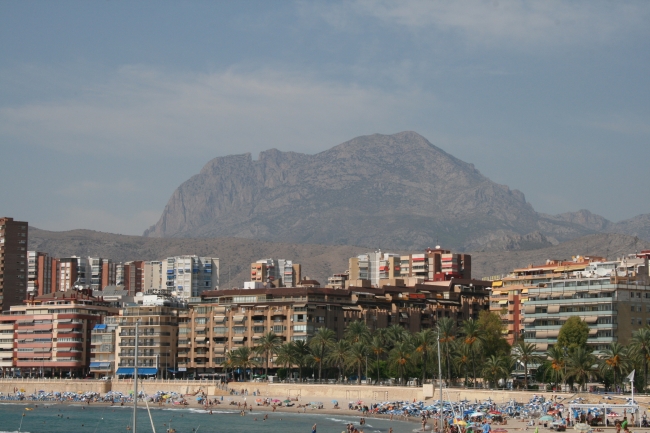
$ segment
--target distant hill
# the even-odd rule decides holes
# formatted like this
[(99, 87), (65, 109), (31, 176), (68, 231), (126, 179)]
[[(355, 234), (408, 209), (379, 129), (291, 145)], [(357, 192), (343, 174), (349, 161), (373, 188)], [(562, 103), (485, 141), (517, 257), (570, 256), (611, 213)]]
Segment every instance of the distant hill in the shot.
[(650, 239), (650, 217), (638, 218), (618, 225), (586, 210), (554, 216), (537, 213), (520, 192), (495, 183), (480, 173), (473, 165), (462, 161), (440, 149), (415, 132), (404, 132), (392, 135), (372, 135), (359, 137), (315, 155), (309, 155), (272, 149), (261, 153), (257, 161), (249, 153), (215, 158), (207, 163), (199, 173), (185, 182), (174, 191), (158, 222), (144, 233), (149, 237), (185, 237), (190, 238), (233, 237), (302, 244), (359, 245), (375, 248), (420, 249), (440, 244), (459, 250), (488, 250), (547, 246), (597, 232), (637, 233), (640, 237)]
[[(29, 227), (29, 249), (46, 252), (57, 257), (66, 257), (74, 254), (110, 258), (119, 262), (134, 260), (156, 260), (183, 254), (195, 254), (220, 258), (222, 287), (241, 286), (249, 277), (249, 264), (258, 259), (271, 257), (291, 259), (303, 265), (303, 274), (316, 279), (324, 285), (331, 274), (343, 272), (348, 268), (348, 258), (369, 250), (365, 247), (292, 244), (237, 238), (205, 238), (201, 239), (179, 238), (154, 238), (121, 235), (85, 230), (76, 230), (64, 232), (52, 232)], [(548, 259), (569, 259), (574, 255), (597, 255), (612, 258), (644, 249), (650, 249), (650, 242), (619, 234), (594, 234), (540, 249), (496, 252), (472, 252), (472, 260), (474, 278), (509, 273), (513, 268), (524, 266), (530, 263), (541, 263)], [(544, 240), (534, 236), (529, 238), (514, 239), (515, 242), (536, 244)]]

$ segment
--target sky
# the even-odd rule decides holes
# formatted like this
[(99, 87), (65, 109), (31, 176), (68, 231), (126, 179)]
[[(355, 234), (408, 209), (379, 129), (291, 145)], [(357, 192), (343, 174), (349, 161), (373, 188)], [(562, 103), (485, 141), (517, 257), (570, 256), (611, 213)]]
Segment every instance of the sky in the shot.
[(138, 235), (158, 220), (174, 189), (214, 157), (276, 149), (314, 154), (361, 135), (414, 130), (447, 152), (475, 166), (494, 181), (522, 191), (537, 211), (552, 214), (587, 209), (616, 222), (650, 211), (650, 189), (647, 182), (650, 140), (650, 1), (473, 1), (463, 2), (352, 0), (342, 2), (312, 1), (49, 1), (0, 1), (0, 215), (28, 221), (32, 226), (57, 231), (79, 228)]

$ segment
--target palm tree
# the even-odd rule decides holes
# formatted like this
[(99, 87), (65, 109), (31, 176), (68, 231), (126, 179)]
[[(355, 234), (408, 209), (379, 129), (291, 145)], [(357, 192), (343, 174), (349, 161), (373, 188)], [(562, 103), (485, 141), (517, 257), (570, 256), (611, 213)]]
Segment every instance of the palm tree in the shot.
[(546, 373), (552, 377), (548, 378), (555, 382), (556, 389), (559, 385), (559, 381), (563, 379), (566, 366), (566, 361), (564, 353), (562, 348), (557, 345), (555, 345), (547, 350), (546, 354), (550, 361), (550, 370)]
[(476, 365), (475, 360), (477, 352), (481, 345), (481, 340), (482, 334), (480, 324), (474, 319), (470, 318), (462, 324), (463, 343), (469, 347), (469, 351), (467, 354), (470, 356), (471, 360), (473, 375), (473, 382), (475, 388), (477, 383)]
[(485, 360), (483, 370), (484, 377), (488, 383), (498, 386), (498, 379), (507, 378), (512, 369), (512, 360), (509, 356), (503, 355), (492, 355)]
[(608, 349), (604, 350), (602, 355), (600, 358), (600, 368), (603, 373), (609, 371), (613, 372), (614, 379), (613, 383), (614, 387), (618, 384), (618, 380), (622, 375), (624, 371), (628, 369), (629, 363), (628, 352), (626, 348), (617, 342), (612, 342)]
[(308, 344), (305, 341), (299, 340), (290, 343), (290, 353), (293, 363), (299, 366), (299, 378), (302, 382), (302, 370), (305, 365), (309, 363), (309, 359), (311, 355)]
[[(255, 352), (249, 347), (244, 346), (236, 349), (229, 354), (232, 358), (234, 365), (244, 370), (244, 378), (245, 376), (245, 371), (254, 367), (258, 365), (258, 362), (254, 359)], [(252, 374), (252, 369), (249, 375), (249, 381)]]
[(595, 366), (597, 361), (594, 355), (590, 351), (583, 347), (577, 347), (571, 352), (567, 361), (567, 377), (575, 380), (582, 388), (584, 385), (596, 371)]
[(470, 345), (462, 343), (455, 345), (454, 356), (454, 361), (459, 373), (460, 374), (464, 373), (465, 380), (465, 384), (469, 383), (468, 382), (468, 372), (470, 363), (472, 363), (473, 358), (475, 355)]
[(322, 369), (322, 364), (327, 354), (327, 350), (334, 342), (336, 338), (336, 333), (329, 328), (321, 327), (315, 333), (309, 342), (309, 347), (310, 347), (315, 361), (318, 365), (319, 370), (318, 375), (319, 382), (321, 381)]
[(451, 367), (450, 363), (451, 359), (451, 343), (455, 340), (456, 334), (456, 328), (454, 320), (450, 318), (443, 318), (438, 321), (438, 332), (444, 355), (447, 369), (447, 378), (449, 382), (451, 378)]
[(434, 346), (437, 341), (437, 336), (433, 330), (429, 329), (425, 329), (413, 335), (412, 342), (416, 352), (422, 357), (422, 384), (424, 384), (426, 380), (426, 372), (429, 356), (434, 350)]
[(342, 376), (342, 371), (346, 363), (350, 349), (350, 343), (346, 340), (339, 340), (332, 346), (326, 357), (326, 361), (332, 365), (337, 366), (339, 371), (338, 380), (340, 380)]
[(407, 337), (408, 333), (404, 327), (394, 324), (387, 328), (386, 329), (386, 333), (387, 343), (389, 343), (391, 347), (396, 343), (403, 340)]
[(349, 365), (353, 367), (357, 366), (357, 383), (360, 384), (361, 372), (361, 368), (369, 353), (368, 349), (368, 345), (361, 341), (357, 341), (359, 342), (352, 343), (349, 349), (347, 357), (347, 361)]
[(269, 359), (270, 355), (275, 352), (277, 348), (281, 345), (281, 338), (273, 332), (268, 332), (261, 337), (257, 345), (254, 350), (258, 353), (264, 355), (265, 367), (265, 375), (268, 379), (268, 375)]
[(540, 364), (543, 360), (542, 356), (535, 353), (536, 347), (535, 345), (530, 343), (526, 343), (522, 339), (513, 346), (512, 350), (512, 354), (515, 360), (523, 364), (525, 372), (524, 379), (524, 384), (526, 391), (528, 388), (528, 364), (533, 363)]
[(408, 341), (400, 341), (395, 344), (393, 348), (389, 354), (389, 364), (397, 368), (398, 374), (401, 382), (403, 382), (404, 374), (406, 368), (410, 365), (412, 361), (412, 357), (413, 347)]
[(634, 332), (632, 338), (630, 346), (636, 355), (643, 360), (645, 387), (647, 390), (648, 384), (648, 367), (650, 359), (650, 327), (647, 326)]
[(288, 371), (287, 377), (291, 377), (291, 369), (293, 360), (292, 351), (292, 347), (291, 343), (285, 343), (281, 345), (276, 349), (276, 355), (275, 363), (278, 365), (283, 365)]
[(365, 322), (358, 320), (349, 324), (345, 331), (345, 338), (352, 343), (362, 342), (367, 343), (370, 339), (371, 334), (369, 329)]
[(383, 339), (380, 333), (376, 333), (369, 342), (368, 347), (369, 351), (376, 357), (377, 381), (378, 384), (380, 378), (380, 373), (379, 364), (380, 358), (386, 351), (386, 344), (384, 338)]

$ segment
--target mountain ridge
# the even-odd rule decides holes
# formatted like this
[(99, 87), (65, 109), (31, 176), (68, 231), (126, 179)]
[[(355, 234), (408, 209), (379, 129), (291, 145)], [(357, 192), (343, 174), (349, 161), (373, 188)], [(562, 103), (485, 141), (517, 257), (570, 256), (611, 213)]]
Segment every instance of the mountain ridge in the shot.
[[(457, 158), (436, 146), (415, 132), (405, 131), (397, 134), (361, 136), (314, 155), (271, 149), (260, 153), (256, 161), (250, 153), (214, 158), (174, 191), (158, 222), (143, 233), (150, 237), (239, 237), (279, 242), (333, 245), (357, 245), (404, 249), (418, 249), (441, 243), (460, 250), (493, 248), (481, 242), (495, 243), (494, 235), (499, 232), (504, 239), (496, 243), (508, 246), (508, 238), (542, 235), (550, 245), (592, 233), (618, 230), (620, 226), (586, 210), (552, 216), (536, 212), (521, 191), (493, 182), (472, 165)], [(644, 218), (627, 223), (627, 228), (646, 235)]]

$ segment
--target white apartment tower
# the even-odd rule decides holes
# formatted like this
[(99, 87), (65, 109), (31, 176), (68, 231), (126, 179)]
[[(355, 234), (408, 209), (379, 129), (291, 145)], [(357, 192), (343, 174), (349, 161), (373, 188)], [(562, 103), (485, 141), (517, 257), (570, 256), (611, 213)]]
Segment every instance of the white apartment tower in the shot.
[(219, 258), (201, 257), (193, 255), (185, 255), (183, 256), (170, 257), (162, 261), (161, 268), (161, 272), (162, 276), (165, 280), (165, 287), (172, 292), (171, 294), (181, 299), (186, 300), (193, 297), (198, 297), (203, 291), (218, 289), (219, 283)]

